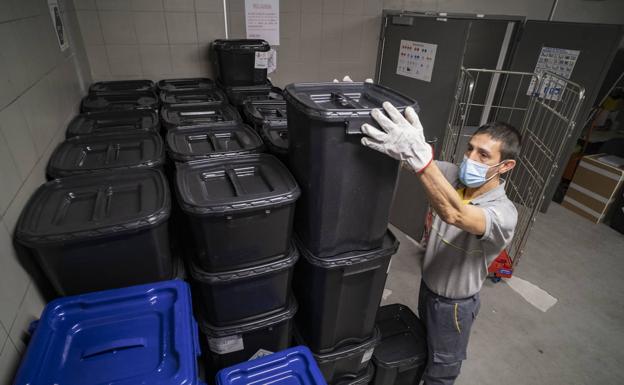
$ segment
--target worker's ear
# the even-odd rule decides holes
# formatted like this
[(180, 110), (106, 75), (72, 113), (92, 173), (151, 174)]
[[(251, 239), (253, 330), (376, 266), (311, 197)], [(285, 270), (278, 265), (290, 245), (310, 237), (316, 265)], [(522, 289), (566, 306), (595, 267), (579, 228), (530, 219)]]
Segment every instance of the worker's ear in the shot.
[(516, 165), (516, 161), (512, 159), (510, 159), (502, 162), (499, 168), (499, 174), (503, 174), (509, 171), (515, 167)]

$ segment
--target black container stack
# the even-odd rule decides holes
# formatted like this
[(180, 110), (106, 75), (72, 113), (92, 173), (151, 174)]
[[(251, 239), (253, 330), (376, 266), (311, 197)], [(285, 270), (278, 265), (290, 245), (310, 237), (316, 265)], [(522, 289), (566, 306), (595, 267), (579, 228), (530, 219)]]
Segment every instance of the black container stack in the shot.
[(380, 338), (375, 322), (392, 255), (397, 251), (398, 241), (388, 229), (388, 218), (399, 168), (399, 162), (361, 145), (363, 123), (375, 124), (369, 114), (373, 108), (382, 108), (383, 101), (389, 101), (402, 112), (408, 106), (418, 107), (414, 101), (380, 85), (361, 83), (304, 83), (288, 85), (285, 90), (289, 148), (288, 164), (302, 190), (302, 195), (297, 204), (295, 223), (296, 242), (300, 253), (300, 259), (296, 266), (293, 284), (299, 308), (296, 318), (296, 342), (310, 346), (329, 384), (348, 383), (360, 383), (369, 379), (372, 371), (369, 363)]
[[(162, 118), (170, 164), (170, 172), (176, 193), (176, 222), (183, 247), (188, 277), (192, 284), (197, 317), (205, 346), (204, 353), (208, 373), (253, 357), (287, 348), (291, 343), (293, 317), (298, 309), (291, 288), (292, 275), (299, 256), (291, 238), (295, 203), (300, 194), (299, 188), (287, 168), (276, 157), (264, 153), (265, 147), (258, 133), (243, 122), (236, 108), (229, 104), (225, 94), (209, 79), (176, 79), (159, 82)], [(230, 78), (226, 68), (224, 76)]]
[(83, 113), (72, 120), (66, 131), (66, 140), (58, 145), (48, 163), (47, 173), (50, 180), (37, 190), (24, 208), (16, 229), (16, 240), (26, 247), (59, 295), (69, 295), (171, 279), (175, 273), (168, 232), (171, 209), (171, 196), (167, 181), (162, 171), (165, 157), (164, 144), (159, 134), (158, 100), (154, 91), (154, 83), (148, 80), (95, 82), (81, 104)]

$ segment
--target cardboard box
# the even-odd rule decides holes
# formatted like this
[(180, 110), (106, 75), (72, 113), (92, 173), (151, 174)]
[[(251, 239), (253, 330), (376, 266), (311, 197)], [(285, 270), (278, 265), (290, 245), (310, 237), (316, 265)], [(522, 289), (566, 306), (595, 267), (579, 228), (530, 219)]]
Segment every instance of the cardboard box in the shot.
[(563, 201), (562, 205), (572, 211), (596, 223), (602, 222), (608, 212), (610, 206), (615, 200), (616, 194), (624, 182), (624, 169), (613, 166), (599, 160), (605, 154), (597, 154), (583, 157), (578, 166)]

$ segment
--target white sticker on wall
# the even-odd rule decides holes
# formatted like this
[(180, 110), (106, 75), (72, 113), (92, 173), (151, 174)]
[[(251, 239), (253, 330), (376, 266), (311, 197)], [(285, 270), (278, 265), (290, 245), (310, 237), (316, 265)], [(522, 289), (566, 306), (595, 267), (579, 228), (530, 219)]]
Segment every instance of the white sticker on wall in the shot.
[(48, 5), (50, 12), (54, 29), (56, 33), (58, 43), (60, 47), (61, 51), (65, 51), (69, 47), (68, 36), (66, 35), (66, 31), (63, 24), (60, 8), (58, 4), (58, 0), (48, 0)]
[(213, 352), (217, 354), (225, 354), (234, 352), (244, 350), (244, 346), (243, 339), (241, 335), (235, 335), (231, 336), (217, 338), (209, 338), (208, 341), (209, 345), (209, 349)]
[(268, 355), (273, 354), (273, 352), (263, 349), (259, 349), (248, 361), (253, 360), (257, 358), (263, 357)]
[[(542, 47), (541, 51), (536, 64), (534, 72), (540, 75), (547, 71), (554, 73), (566, 79), (570, 78), (581, 51), (547, 47)], [(565, 87), (565, 82), (559, 79), (555, 79), (550, 76), (541, 86), (539, 92), (539, 96), (548, 100), (553, 100), (557, 101), (561, 100), (563, 88)], [(533, 77), (527, 91), (527, 95), (531, 95), (536, 92), (536, 78)]]
[(246, 35), (248, 39), (261, 39), (265, 40), (271, 45), (279, 45), (279, 27), (280, 21), (279, 0), (245, 0), (245, 7)]
[(400, 45), (396, 74), (428, 82), (431, 82), (437, 48), (437, 44), (432, 44), (406, 40), (401, 40)]
[(269, 52), (255, 52), (255, 61), (254, 68), (257, 69), (266, 69), (268, 68), (268, 64)]
[(363, 356), (361, 362), (362, 363), (368, 362), (371, 358), (374, 352), (374, 347), (369, 349), (368, 349)]

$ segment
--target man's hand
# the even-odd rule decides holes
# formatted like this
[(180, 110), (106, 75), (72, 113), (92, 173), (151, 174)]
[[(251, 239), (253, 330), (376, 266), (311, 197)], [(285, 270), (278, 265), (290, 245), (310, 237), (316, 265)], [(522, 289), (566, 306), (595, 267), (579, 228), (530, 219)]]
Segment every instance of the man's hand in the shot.
[(383, 130), (380, 130), (368, 124), (362, 125), (362, 131), (368, 136), (361, 139), (361, 143), (365, 146), (383, 153), (396, 159), (404, 161), (409, 164), (412, 169), (417, 172), (421, 172), (430, 164), (433, 159), (432, 147), (425, 141), (423, 129), (417, 114), (412, 107), (407, 107), (404, 116), (389, 102), (384, 102), (383, 107), (390, 118), (385, 115), (378, 109), (373, 110), (371, 115)]

